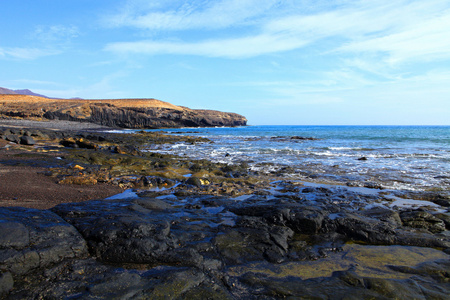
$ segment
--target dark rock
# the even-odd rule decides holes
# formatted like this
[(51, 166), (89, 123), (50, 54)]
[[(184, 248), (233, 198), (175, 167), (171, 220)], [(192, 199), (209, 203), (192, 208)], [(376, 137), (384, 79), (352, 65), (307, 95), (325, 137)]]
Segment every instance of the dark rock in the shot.
[(446, 230), (444, 221), (438, 218), (427, 212), (419, 210), (411, 211), (401, 212), (400, 216), (404, 226), (415, 228), (420, 228), (425, 229), (433, 233), (438, 233)]
[(85, 140), (82, 138), (76, 138), (68, 137), (70, 138), (65, 138), (59, 142), (59, 143), (65, 147), (79, 148), (90, 149), (97, 149), (98, 147), (99, 146), (87, 140)]
[(165, 210), (170, 209), (173, 207), (169, 204), (159, 199), (151, 198), (140, 198), (138, 199), (133, 201), (133, 202), (146, 209), (153, 210)]
[(364, 182), (364, 187), (374, 189), (383, 189), (382, 185), (378, 184), (379, 183), (370, 182), (366, 182), (365, 184)]
[(0, 208), (0, 226), (2, 233), (0, 240), (0, 270), (11, 272), (14, 275), (22, 275), (36, 268), (44, 268), (50, 265), (61, 261), (67, 258), (82, 257), (87, 254), (87, 249), (86, 244), (82, 237), (74, 228), (52, 212), (16, 207), (9, 208)]
[(324, 212), (317, 208), (311, 207), (301, 207), (291, 211), (288, 217), (288, 226), (293, 229), (296, 233), (309, 234), (314, 234), (318, 233), (322, 226), (322, 223), (324, 219)]
[(317, 138), (309, 137), (295, 136), (293, 136), (289, 139), (294, 140), (318, 140)]
[(23, 135), (24, 132), (23, 129), (11, 128), (10, 131), (12, 135)]
[(55, 212), (64, 218), (68, 222), (74, 225), (87, 241), (91, 254), (103, 261), (126, 263), (154, 263), (160, 260), (166, 255), (168, 250), (176, 247), (176, 241), (170, 234), (170, 224), (163, 215), (155, 214), (151, 214), (151, 210), (146, 210), (138, 209), (130, 203), (124, 205), (123, 201), (88, 201), (90, 202), (61, 204), (52, 209)]
[(71, 138), (67, 138), (62, 140), (61, 139), (60, 144), (65, 147), (78, 148), (78, 146), (75, 139)]
[(47, 138), (48, 136), (40, 131), (38, 130), (34, 130), (29, 133), (31, 133), (30, 136), (34, 137)]
[[(122, 299), (162, 298), (183, 299), (233, 299), (332, 298), (444, 298), (448, 293), (448, 262), (444, 261), (416, 266), (387, 266), (394, 272), (404, 273), (397, 278), (381, 278), (377, 269), (373, 278), (360, 275), (371, 271), (366, 269), (359, 271), (357, 264), (347, 270), (335, 272), (330, 276), (302, 279), (310, 270), (305, 268), (305, 274), (297, 274), (285, 268), (291, 263), (298, 267), (315, 268), (313, 260), (333, 255), (338, 259), (344, 243), (350, 240), (375, 245), (401, 245), (431, 247), (448, 251), (450, 243), (445, 234), (431, 234), (430, 229), (445, 224), (447, 214), (431, 215), (420, 210), (399, 212), (382, 207), (365, 208), (370, 201), (379, 200), (378, 196), (361, 195), (343, 189), (323, 188), (302, 188), (292, 183), (277, 183), (277, 195), (256, 192), (248, 198), (239, 199), (197, 194), (216, 184), (205, 187), (200, 180), (200, 190), (183, 182), (175, 186), (181, 189), (174, 196), (169, 189), (136, 191), (138, 197), (115, 200), (93, 200), (84, 202), (61, 204), (47, 211), (30, 210), (22, 208), (0, 208), (0, 292), (13, 299), (91, 299), (95, 298)], [(157, 176), (136, 176), (135, 180), (144, 182), (147, 187), (169, 186), (176, 182)], [(112, 157), (134, 158), (129, 155), (119, 155), (104, 151), (77, 150), (81, 152), (106, 153)], [(198, 162), (199, 171), (213, 172), (206, 163)], [(422, 222), (418, 229), (406, 224), (418, 221)], [(90, 133), (84, 137), (96, 140)], [(229, 182), (224, 182), (220, 188), (226, 188)], [(319, 265), (328, 267), (324, 259)]]
[[(158, 279), (158, 284), (150, 291), (146, 292), (145, 298), (152, 299), (189, 299), (183, 295), (191, 290), (196, 288), (203, 283), (206, 279), (205, 275), (201, 272), (197, 270), (193, 269), (189, 269), (184, 271), (171, 272), (167, 272), (164, 277), (160, 276), (156, 277)], [(217, 299), (214, 296), (213, 299)], [(199, 299), (203, 298), (203, 296)]]
[[(258, 228), (235, 228), (228, 230), (223, 234), (219, 235), (215, 238), (214, 243), (221, 257), (228, 264), (239, 264), (251, 261), (256, 261), (267, 260), (271, 262), (279, 263), (285, 260), (288, 253), (288, 240), (293, 236), (293, 232), (289, 228), (276, 226), (267, 227), (260, 223)], [(244, 221), (249, 222), (248, 218)]]
[(7, 248), (11, 247), (16, 248), (23, 248), (30, 244), (30, 234), (28, 229), (23, 223), (11, 221), (3, 220), (0, 223), (0, 232), (2, 233), (0, 236), (0, 248)]
[(98, 283), (89, 286), (89, 294), (93, 297), (100, 297), (104, 299), (109, 299), (116, 298), (119, 296), (125, 297), (126, 296), (136, 294), (144, 288), (144, 282), (138, 274), (126, 272), (123, 272), (109, 276), (108, 280), (104, 280)]
[(450, 230), (450, 213), (438, 213), (440, 214), (436, 214), (435, 217), (443, 221), (445, 225), (445, 228), (448, 230)]
[(450, 250), (450, 242), (448, 238), (444, 238), (441, 236), (436, 236), (436, 235), (424, 232), (417, 232), (417, 230), (412, 231), (408, 230), (400, 230), (400, 229), (396, 231), (395, 244), (402, 245), (414, 246), (425, 247), (440, 248)]
[(10, 272), (8, 272), (4, 273), (0, 272), (0, 296), (9, 292), (13, 289), (14, 283), (13, 277), (12, 276)]
[(381, 221), (386, 222), (393, 226), (397, 227), (402, 225), (402, 222), (399, 213), (395, 211), (388, 209), (380, 207), (375, 207), (361, 212), (359, 213), (362, 215), (371, 218), (377, 219)]
[(36, 144), (36, 141), (30, 136), (25, 136), (25, 135), (20, 138), (20, 144), (25, 145), (32, 145)]
[(374, 244), (382, 244), (391, 245), (395, 243), (396, 239), (396, 234), (395, 230), (396, 226), (388, 223), (369, 218), (347, 213), (344, 213), (339, 215), (334, 219), (325, 218), (324, 231), (329, 232), (336, 232), (344, 235), (351, 240), (368, 242)]
[(129, 145), (124, 147), (119, 146), (115, 146), (113, 150), (114, 153), (123, 154), (138, 155), (140, 151), (133, 146)]
[(9, 130), (11, 129), (5, 129), (1, 131), (0, 132), (0, 136), (3, 136), (10, 135), (13, 133)]
[(201, 187), (210, 184), (210, 181), (208, 179), (195, 177), (191, 176), (193, 177), (189, 177), (186, 181), (186, 184), (192, 185), (197, 187)]
[(356, 160), (362, 161), (365, 161), (369, 159), (366, 157), (361, 157)]
[(20, 140), (19, 136), (18, 136), (14, 134), (8, 134), (10, 135), (5, 135), (4, 138), (5, 140), (18, 144), (20, 143)]

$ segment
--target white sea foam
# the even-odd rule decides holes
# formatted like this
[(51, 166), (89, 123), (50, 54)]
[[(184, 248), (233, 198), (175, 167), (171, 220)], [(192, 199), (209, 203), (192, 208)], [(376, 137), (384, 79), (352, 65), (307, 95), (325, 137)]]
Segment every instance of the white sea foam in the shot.
[[(399, 189), (424, 189), (432, 187), (445, 187), (450, 179), (444, 179), (450, 172), (450, 127), (435, 128), (395, 127), (358, 127), (332, 126), (328, 127), (312, 126), (251, 126), (239, 128), (219, 128), (197, 129), (197, 135), (211, 139), (213, 143), (198, 144), (194, 145), (182, 143), (173, 145), (151, 146), (149, 151), (177, 154), (195, 159), (207, 159), (215, 162), (232, 163), (249, 162), (251, 171), (274, 172), (287, 165), (295, 169), (291, 176), (300, 176), (304, 173), (333, 177), (344, 182), (349, 180), (364, 182), (376, 182), (387, 187)], [(294, 142), (289, 138), (293, 136), (315, 137), (319, 139)], [(364, 156), (367, 160), (358, 160)]]

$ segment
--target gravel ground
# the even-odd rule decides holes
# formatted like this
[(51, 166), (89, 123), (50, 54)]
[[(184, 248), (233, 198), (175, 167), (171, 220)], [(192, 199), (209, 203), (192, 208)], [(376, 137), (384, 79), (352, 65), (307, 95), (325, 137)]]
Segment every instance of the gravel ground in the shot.
[(31, 120), (9, 119), (0, 119), (0, 126), (10, 127), (31, 128), (49, 129), (66, 131), (69, 130), (77, 131), (90, 130), (103, 130), (108, 129), (110, 130), (115, 128), (109, 127), (91, 123), (86, 123), (70, 121), (55, 120), (49, 121), (35, 121)]
[[(31, 163), (27, 165), (27, 159), (31, 162), (36, 158), (24, 157), (20, 156), (28, 151), (9, 149), (2, 149), (0, 146), (0, 207), (5, 206), (17, 206), (41, 209), (47, 209), (61, 203), (72, 202), (77, 202), (95, 199), (102, 199), (122, 192), (123, 191), (119, 186), (106, 184), (88, 185), (76, 185), (58, 184), (56, 178), (45, 175), (47, 168), (36, 167)], [(9, 165), (7, 162), (11, 160), (20, 161), (23, 165)]]
[[(45, 168), (33, 166), (36, 159), (28, 156), (30, 152), (26, 150), (26, 147), (10, 143), (0, 138), (0, 206), (18, 206), (42, 209), (48, 209), (60, 203), (85, 201), (92, 199), (101, 199), (123, 192), (118, 186), (105, 184), (89, 185), (72, 185), (58, 184), (56, 179), (43, 174), (48, 170)], [(115, 129), (95, 124), (58, 120), (50, 121), (39, 121), (12, 119), (0, 119), (0, 128), (23, 128), (46, 129), (58, 131), (77, 131), (108, 130)], [(12, 165), (8, 162), (12, 160), (20, 161), (20, 165)], [(49, 153), (47, 155), (51, 156), (53, 154)]]

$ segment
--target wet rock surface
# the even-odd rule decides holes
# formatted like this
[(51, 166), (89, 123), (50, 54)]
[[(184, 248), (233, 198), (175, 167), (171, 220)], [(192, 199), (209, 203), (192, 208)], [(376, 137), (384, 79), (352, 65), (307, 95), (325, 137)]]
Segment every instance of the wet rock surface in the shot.
[(0, 209), (0, 232), (2, 232), (0, 239), (0, 268), (2, 272), (10, 273), (14, 276), (22, 276), (37, 269), (43, 269), (57, 263), (59, 263), (68, 258), (80, 258), (86, 256), (88, 252), (85, 241), (76, 229), (58, 216), (50, 211), (45, 211), (16, 207)]
[[(48, 211), (29, 210), (21, 208), (1, 208), (1, 231), (10, 233), (0, 238), (2, 282), (3, 294), (9, 298), (44, 296), (48, 297), (155, 298), (162, 296), (175, 299), (204, 297), (232, 299), (241, 298), (257, 299), (261, 297), (278, 298), (293, 296), (326, 298), (331, 297), (343, 297), (349, 293), (373, 297), (433, 297), (444, 300), (449, 290), (449, 256), (438, 250), (442, 259), (416, 265), (388, 267), (398, 276), (361, 275), (351, 268), (315, 278), (302, 279), (302, 273), (284, 278), (266, 274), (262, 270), (276, 269), (281, 264), (320, 261), (344, 251), (348, 242), (378, 245), (397, 245), (409, 250), (411, 246), (449, 248), (450, 240), (447, 235), (433, 234), (429, 227), (418, 230), (404, 220), (411, 215), (423, 219), (423, 214), (415, 215), (408, 211), (398, 213), (385, 207), (349, 212), (346, 202), (337, 202), (339, 191), (316, 191), (314, 200), (295, 200), (285, 197), (252, 196), (242, 200), (225, 197), (201, 195), (182, 197), (164, 195), (156, 198), (135, 195), (124, 199), (102, 200), (61, 204)], [(258, 272), (241, 270), (254, 263), (266, 264)], [(333, 209), (327, 209), (326, 205), (312, 206), (312, 202), (335, 202)], [(241, 272), (230, 271), (239, 267)], [(11, 289), (11, 277), (15, 287)]]
[(11, 299), (37, 298), (112, 299), (254, 299), (307, 298), (388, 298), (424, 298), (447, 299), (450, 289), (450, 255), (449, 214), (444, 195), (380, 190), (354, 186), (329, 186), (292, 181), (276, 174), (266, 176), (250, 171), (245, 163), (238, 165), (214, 164), (206, 160), (197, 161), (142, 151), (151, 143), (205, 143), (209, 140), (142, 132), (132, 135), (91, 132), (76, 133), (31, 129), (20, 131), (3, 130), (2, 135), (31, 136), (37, 140), (33, 149), (57, 151), (60, 159), (47, 160), (40, 157), (35, 163), (40, 166), (48, 166), (48, 175), (57, 178), (61, 184), (91, 184), (106, 182), (124, 187), (124, 193), (111, 198), (75, 203), (64, 203), (47, 210), (6, 207), (0, 208), (0, 298)]

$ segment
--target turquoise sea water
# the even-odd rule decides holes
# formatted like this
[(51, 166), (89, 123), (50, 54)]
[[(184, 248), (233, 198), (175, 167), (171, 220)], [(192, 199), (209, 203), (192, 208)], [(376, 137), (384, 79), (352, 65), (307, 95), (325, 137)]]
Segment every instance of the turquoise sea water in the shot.
[[(190, 158), (207, 159), (215, 162), (234, 163), (248, 162), (250, 169), (268, 173), (282, 169), (286, 170), (286, 176), (296, 179), (314, 181), (329, 181), (339, 183), (377, 184), (387, 188), (417, 190), (450, 190), (450, 126), (247, 126), (235, 128), (191, 128), (163, 130), (172, 133), (206, 137), (213, 142), (193, 145), (185, 144), (148, 146), (150, 151), (182, 155)], [(291, 137), (315, 138), (313, 139), (300, 139)]]

